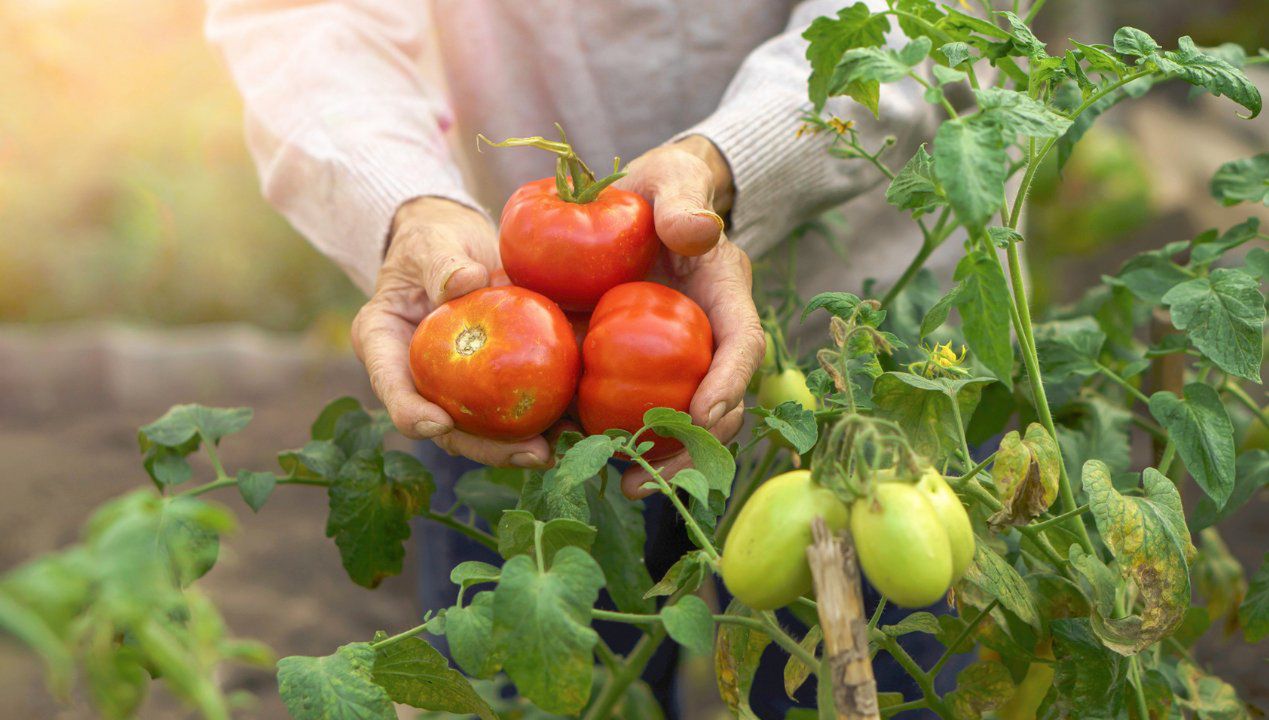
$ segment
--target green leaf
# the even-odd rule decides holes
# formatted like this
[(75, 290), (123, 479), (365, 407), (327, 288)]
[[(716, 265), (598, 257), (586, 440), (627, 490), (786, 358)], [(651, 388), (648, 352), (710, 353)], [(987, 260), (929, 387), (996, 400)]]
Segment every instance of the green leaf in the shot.
[(1220, 678), (1208, 674), (1189, 661), (1184, 659), (1178, 662), (1176, 675), (1185, 689), (1185, 693), (1189, 700), (1187, 706), (1194, 710), (1197, 718), (1204, 720), (1245, 720), (1251, 717), (1246, 705), (1240, 700), (1234, 687)]
[(601, 493), (598, 483), (590, 483), (585, 490), (591, 516), (598, 531), (591, 549), (592, 555), (603, 569), (609, 594), (619, 610), (630, 613), (648, 613), (654, 611), (654, 604), (644, 597), (653, 583), (645, 564), (645, 549), (646, 537), (642, 502), (628, 500), (611, 486)]
[(834, 71), (829, 87), (829, 96), (844, 94), (847, 87), (868, 82), (891, 83), (905, 78), (929, 53), (931, 42), (928, 38), (920, 37), (899, 50), (882, 47), (867, 47), (851, 49), (845, 53)]
[(1146, 33), (1133, 27), (1123, 27), (1115, 32), (1113, 39), (1113, 46), (1115, 51), (1122, 55), (1127, 55), (1142, 58), (1147, 58), (1161, 49), (1159, 45)]
[(386, 454), (368, 449), (359, 451), (346, 463), (328, 491), (330, 513), (326, 524), (326, 535), (336, 540), (344, 567), (353, 581), (365, 587), (374, 588), (386, 577), (400, 573), (404, 554), (403, 544), (410, 536), (409, 519), (428, 506), (433, 486), (430, 476), (411, 456), (395, 451)]
[(483, 591), (476, 594), (467, 606), (449, 608), (445, 613), (445, 634), (449, 642), (450, 653), (457, 665), (466, 673), (477, 678), (491, 677), (500, 669), (502, 660), (494, 641), (494, 591)]
[(1178, 41), (1178, 49), (1151, 57), (1162, 71), (1179, 78), (1197, 87), (1203, 88), (1217, 96), (1225, 95), (1251, 112), (1244, 118), (1252, 119), (1261, 112), (1262, 99), (1258, 89), (1241, 71), (1220, 57), (1204, 52), (1197, 47), (1189, 36), (1183, 36)]
[(534, 517), (544, 521), (559, 519), (570, 519), (585, 523), (590, 523), (590, 511), (586, 502), (586, 489), (581, 485), (566, 485), (556, 481), (556, 471), (554, 468), (543, 473), (535, 471), (524, 485), (516, 508), (529, 511)]
[(1223, 370), (1239, 377), (1259, 382), (1265, 317), (1265, 301), (1256, 280), (1240, 269), (1215, 269), (1208, 278), (1199, 278), (1176, 285), (1163, 296), (1162, 302), (1170, 307), (1173, 326), (1187, 333), (1197, 348)]
[(375, 661), (375, 652), (368, 643), (352, 643), (341, 647), (332, 655), (320, 658), (297, 656), (283, 658), (278, 663), (278, 681), (279, 691), (291, 717), (295, 720), (396, 720), (397, 716), (388, 693), (373, 681), (372, 674)]
[(273, 491), (276, 485), (276, 476), (270, 472), (254, 472), (246, 470), (239, 470), (236, 479), (238, 490), (244, 501), (255, 513), (259, 511)]
[(694, 592), (700, 585), (705, 575), (705, 571), (708, 566), (708, 559), (702, 550), (696, 550), (688, 553), (675, 562), (660, 580), (644, 594), (645, 598), (670, 595), (681, 589), (686, 593)]
[[(596, 535), (596, 529), (575, 519), (557, 518), (543, 524), (541, 535), (541, 551), (545, 562), (549, 567), (558, 552), (567, 547), (576, 546), (588, 551)], [(524, 554), (535, 555), (535, 527), (542, 521), (535, 520), (532, 514), (523, 510), (511, 510), (505, 512), (497, 527), (497, 534), (500, 554), (507, 559)]]
[(1044, 379), (1050, 382), (1060, 382), (1071, 377), (1083, 378), (1099, 373), (1099, 358), (1107, 337), (1093, 319), (1086, 316), (1074, 320), (1045, 323), (1034, 328), (1037, 352)]
[(1232, 161), (1222, 164), (1211, 180), (1210, 189), (1212, 196), (1221, 201), (1224, 206), (1231, 206), (1242, 202), (1259, 203), (1269, 206), (1269, 153), (1262, 153), (1255, 156)]
[(1100, 606), (1093, 614), (1094, 629), (1109, 648), (1124, 655), (1136, 654), (1171, 633), (1181, 622), (1189, 605), (1190, 593), (1187, 558), (1193, 554), (1183, 517), (1180, 496), (1172, 482), (1151, 467), (1143, 473), (1144, 497), (1122, 496), (1111, 483), (1109, 469), (1099, 460), (1090, 460), (1083, 466), (1083, 484), (1100, 535), (1115, 557), (1121, 579), (1135, 583), (1141, 611), (1124, 617), (1109, 617)]
[(735, 459), (723, 444), (706, 429), (692, 424), (690, 415), (667, 408), (652, 408), (644, 414), (644, 423), (658, 435), (676, 439), (684, 445), (692, 459), (693, 466), (706, 477), (712, 489), (718, 490), (726, 496), (730, 494), (730, 489), (735, 473)]
[(968, 77), (966, 72), (935, 64), (931, 67), (931, 71), (937, 83), (941, 86), (959, 82), (966, 81)]
[(985, 88), (974, 91), (983, 119), (1000, 123), (1003, 131), (1011, 134), (1015, 133), (1033, 137), (1056, 137), (1066, 132), (1072, 122), (1024, 93), (1000, 88)]
[(1265, 553), (1261, 566), (1251, 580), (1247, 594), (1239, 609), (1239, 621), (1242, 626), (1246, 643), (1257, 643), (1269, 635), (1269, 553)]
[(952, 208), (958, 219), (971, 229), (981, 228), (987, 220), (999, 207), (1003, 195), (1007, 169), (1007, 158), (1003, 137), (997, 125), (974, 116), (943, 122), (935, 135), (933, 156), (935, 172)]
[(1033, 628), (1040, 630), (1041, 621), (1029, 588), (1018, 572), (984, 542), (977, 542), (975, 546), (974, 558), (965, 574), (955, 587), (959, 594), (968, 594), (966, 600), (979, 607), (984, 607), (993, 599), (998, 599), (1002, 607)]
[(949, 392), (956, 392), (962, 421), (971, 417), (981, 395), (982, 388), (993, 381), (988, 378), (975, 378), (953, 382), (932, 380), (908, 373), (887, 372), (876, 380), (873, 390), (873, 400), (878, 417), (896, 422), (904, 429), (916, 452), (936, 464), (960, 446), (959, 435), (956, 426)]
[[(879, 46), (883, 44), (890, 24), (883, 14), (873, 15), (865, 2), (858, 2), (851, 6), (840, 10), (836, 18), (822, 17), (816, 18), (801, 36), (810, 42), (805, 53), (812, 69), (808, 84), (808, 94), (817, 112), (822, 109), (828, 97), (830, 82), (836, 68), (844, 53), (853, 48)], [(876, 83), (844, 89), (847, 93), (876, 112)]]
[(1013, 694), (1014, 684), (1008, 669), (1002, 664), (992, 661), (978, 661), (961, 670), (956, 676), (956, 688), (944, 698), (957, 720), (970, 720), (984, 717), (986, 712), (1000, 707)]
[(710, 488), (705, 476), (693, 468), (686, 468), (677, 472), (669, 481), (671, 485), (682, 489), (690, 496), (703, 503), (708, 503)]
[[(794, 699), (795, 694), (805, 683), (814, 669), (804, 663), (796, 657), (791, 655), (787, 661), (784, 670), (784, 686), (786, 694), (790, 699)], [(814, 656), (818, 655), (817, 650), (822, 640), (823, 634), (821, 626), (817, 624), (809, 629), (798, 645)]]
[(859, 311), (859, 316), (865, 316), (869, 309), (860, 307), (862, 301), (858, 296), (847, 292), (824, 292), (816, 295), (809, 301), (803, 310), (801, 317), (802, 322), (815, 310), (822, 308), (832, 315), (848, 321)]
[(333, 400), (325, 406), (311, 426), (310, 435), (313, 440), (333, 440), (335, 436), (335, 425), (341, 416), (350, 412), (363, 410), (360, 401), (350, 396), (345, 396)]
[(1107, 463), (1113, 474), (1127, 472), (1130, 464), (1130, 430), (1131, 414), (1121, 406), (1096, 396), (1090, 396), (1073, 405), (1072, 409), (1078, 410), (1080, 414), (1077, 419), (1058, 426), (1059, 442), (1070, 478), (1079, 478), (1085, 460), (1100, 459)]
[(1046, 57), (1045, 44), (1036, 37), (1024, 20), (1016, 16), (1013, 12), (1004, 11), (996, 13), (1005, 18), (1010, 25), (1012, 38), (1016, 47), (1032, 59)]
[(1087, 45), (1071, 40), (1071, 44), (1078, 49), (1082, 58), (1088, 62), (1091, 69), (1121, 76), (1127, 73), (1128, 69), (1126, 65), (1107, 51), (1107, 46), (1101, 45)]
[(1190, 519), (1190, 527), (1195, 533), (1223, 521), (1246, 504), (1260, 488), (1269, 486), (1269, 451), (1258, 449), (1239, 455), (1236, 462), (1234, 488), (1224, 506), (1218, 509), (1214, 500), (1206, 496), (1200, 499)]
[(572, 488), (599, 474), (616, 452), (619, 444), (612, 438), (605, 435), (593, 435), (583, 439), (572, 446), (563, 456), (555, 469), (554, 482), (561, 485), (561, 490), (566, 492)]
[(1218, 237), (1214, 230), (1201, 234), (1192, 241), (1190, 262), (1193, 267), (1204, 267), (1209, 265), (1230, 250), (1255, 239), (1259, 237), (1260, 219), (1256, 217), (1252, 217), (1234, 226)]
[(413, 636), (376, 650), (372, 674), (373, 681), (384, 689), (393, 701), (417, 708), (461, 714), (476, 714), (483, 720), (497, 720), (495, 713), (473, 688), (468, 680), (450, 667), (442, 654), (422, 639)]
[(951, 309), (969, 300), (971, 288), (967, 283), (962, 282), (955, 285), (930, 308), (922, 319), (919, 331), (921, 337), (924, 338), (928, 336), (944, 324), (947, 320)]
[(818, 429), (814, 412), (805, 408), (798, 401), (786, 401), (770, 411), (760, 408), (765, 424), (774, 430), (794, 447), (799, 454), (805, 454), (813, 448), (818, 438)]
[(1218, 509), (1225, 505), (1232, 493), (1235, 482), (1235, 453), (1232, 424), (1217, 392), (1208, 385), (1195, 382), (1185, 386), (1182, 399), (1167, 391), (1157, 392), (1151, 396), (1149, 404), (1150, 412), (1164, 428), (1175, 445), (1178, 453), (1196, 482), (1213, 501)]
[(71, 689), (75, 670), (75, 662), (70, 645), (41, 615), (38, 607), (30, 607), (11, 597), (4, 587), (0, 587), (0, 630), (20, 641), (34, 652), (42, 662), (49, 687), (58, 698), (66, 698)]
[(250, 408), (213, 408), (190, 404), (174, 406), (159, 419), (141, 428), (140, 432), (153, 443), (170, 447), (178, 447), (197, 436), (216, 445), (222, 437), (242, 430), (250, 422), (253, 412)]
[(993, 528), (1025, 524), (1038, 517), (1052, 505), (1057, 495), (1061, 458), (1057, 443), (1039, 423), (1032, 423), (1027, 427), (1025, 439), (1020, 438), (1018, 431), (1012, 430), (1002, 440), (993, 465), (992, 478), (999, 492), (1003, 507), (988, 519)]
[(943, 44), (939, 49), (946, 59), (949, 67), (956, 67), (970, 58), (970, 49), (968, 44), (958, 41)]
[(451, 582), (458, 585), (464, 589), (473, 585), (497, 581), (500, 576), (500, 568), (480, 561), (465, 561), (460, 563), (451, 570), (450, 577)]
[(966, 255), (958, 264), (954, 276), (955, 280), (965, 285), (964, 295), (958, 304), (962, 321), (962, 329), (971, 352), (991, 373), (1007, 387), (1011, 387), (1014, 361), (1013, 348), (1010, 333), (1010, 293), (999, 263), (982, 251), (976, 250)]
[(323, 478), (332, 479), (336, 477), (348, 458), (343, 450), (329, 440), (311, 440), (298, 450), (290, 450), (279, 453), (278, 459), (280, 467), (289, 476), (307, 478)]
[(999, 248), (1004, 249), (1008, 248), (1011, 243), (1024, 242), (1024, 237), (1017, 231), (1011, 228), (1000, 226), (990, 226), (986, 229), (987, 234), (993, 245)]
[(919, 632), (937, 636), (941, 633), (942, 629), (936, 617), (930, 613), (922, 611), (909, 614), (902, 619), (897, 624), (881, 626), (879, 630), (892, 637), (899, 637), (912, 633)]
[[(749, 704), (749, 695), (762, 654), (772, 640), (767, 634), (748, 626), (729, 623), (720, 623), (715, 646), (715, 675), (720, 696), (728, 708), (743, 718), (756, 718)], [(745, 617), (754, 617), (753, 611), (733, 599), (724, 614)]]
[(1126, 679), (1129, 662), (1121, 656), (1108, 650), (1094, 633), (1088, 619), (1059, 619), (1051, 621), (1050, 628), (1054, 638), (1053, 651), (1055, 657), (1054, 670), (1055, 706), (1064, 712), (1064, 717), (1114, 717), (1112, 709), (1118, 706)]
[(566, 547), (557, 552), (554, 564), (544, 573), (540, 572), (532, 559), (526, 556), (514, 556), (504, 566), (501, 580), (494, 594), (494, 629), (496, 644), (504, 656), (503, 667), (522, 695), (544, 710), (555, 713), (575, 714), (584, 707), (590, 694), (593, 663), (592, 651), (598, 636), (590, 626), (590, 611), (604, 582), (603, 572), (596, 562), (580, 548)]
[(913, 216), (918, 216), (938, 206), (945, 204), (939, 193), (935, 178), (932, 158), (922, 144), (914, 155), (896, 175), (887, 188), (884, 199), (891, 205), (900, 209), (913, 211)]
[(714, 622), (711, 611), (704, 601), (693, 595), (686, 595), (673, 604), (665, 606), (660, 614), (667, 632), (672, 639), (696, 654), (707, 655), (712, 651), (714, 643)]
[(469, 471), (460, 476), (454, 487), (454, 494), (459, 503), (471, 509), (491, 527), (495, 527), (505, 510), (516, 508), (523, 489), (527, 494), (526, 481), (527, 471), (520, 469), (498, 468), (483, 467), (477, 470)]
[(1269, 277), (1269, 252), (1261, 248), (1255, 248), (1247, 253), (1245, 260), (1245, 271), (1250, 275), (1263, 281)]
[(381, 449), (385, 434), (394, 427), (383, 413), (372, 415), (361, 410), (355, 410), (341, 414), (335, 422), (333, 442), (349, 457), (362, 450)]

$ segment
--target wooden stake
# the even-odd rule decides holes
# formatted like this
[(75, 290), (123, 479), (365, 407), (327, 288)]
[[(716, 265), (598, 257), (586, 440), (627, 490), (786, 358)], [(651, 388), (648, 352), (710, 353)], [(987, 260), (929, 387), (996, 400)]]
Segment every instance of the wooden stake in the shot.
[(819, 617), (824, 637), (824, 646), (831, 677), (837, 720), (880, 720), (876, 683), (869, 657), (867, 620), (864, 614), (860, 573), (854, 543), (848, 531), (836, 537), (829, 531), (822, 518), (815, 518), (812, 527), (814, 543), (806, 550), (816, 593)]

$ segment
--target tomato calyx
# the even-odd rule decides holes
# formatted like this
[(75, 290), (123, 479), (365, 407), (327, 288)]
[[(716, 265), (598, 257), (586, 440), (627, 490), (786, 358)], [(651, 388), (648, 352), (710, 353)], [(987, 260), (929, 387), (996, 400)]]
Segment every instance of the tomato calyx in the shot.
[(602, 191), (627, 174), (619, 170), (620, 157), (614, 158), (613, 173), (603, 178), (598, 178), (578, 155), (568, 141), (562, 126), (556, 123), (561, 138), (558, 142), (539, 136), (508, 138), (500, 142), (494, 142), (482, 134), (477, 135), (477, 147), (482, 142), (493, 147), (536, 147), (557, 155), (555, 180), (558, 196), (562, 201), (584, 204), (594, 201)]

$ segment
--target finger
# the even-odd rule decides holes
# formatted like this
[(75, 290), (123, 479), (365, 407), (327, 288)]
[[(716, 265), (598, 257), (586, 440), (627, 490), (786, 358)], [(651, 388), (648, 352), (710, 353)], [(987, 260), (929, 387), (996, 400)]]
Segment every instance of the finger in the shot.
[(454, 422), (442, 408), (427, 401), (417, 392), (409, 371), (408, 347), (415, 324), (393, 311), (389, 303), (377, 298), (366, 303), (353, 321), (352, 334), (353, 345), (356, 355), (366, 368), (374, 393), (384, 405), (394, 425), (405, 436), (416, 439), (430, 438), (451, 431)]
[(705, 311), (712, 327), (716, 348), (709, 370), (699, 385), (690, 405), (690, 413), (697, 424), (711, 428), (731, 410), (741, 404), (749, 381), (761, 363), (765, 350), (765, 338), (752, 297), (751, 270), (747, 255), (732, 243), (725, 241), (707, 256), (697, 259), (695, 268), (685, 281), (684, 292), (697, 301)]
[[(644, 485), (652, 481), (651, 475), (641, 466), (633, 466), (625, 471), (622, 476), (621, 485), (623, 494), (631, 500), (640, 499), (659, 491), (654, 488), (645, 488)], [(737, 406), (709, 431), (723, 443), (730, 442), (743, 426), (744, 414), (742, 406)], [(691, 458), (687, 452), (683, 451), (655, 464), (662, 476), (668, 480), (681, 470), (691, 466)]]
[(436, 305), (490, 285), (490, 273), (486, 265), (471, 257), (462, 240), (447, 232), (431, 232), (422, 242), (409, 244), (420, 249), (418, 260), (422, 284), (429, 299)]
[(500, 467), (544, 468), (549, 466), (551, 461), (551, 452), (546, 440), (539, 435), (524, 441), (510, 442), (495, 441), (456, 430), (433, 438), (436, 444), (451, 455), (459, 455), (485, 465)]
[(647, 163), (632, 163), (629, 174), (622, 182), (622, 186), (644, 196), (653, 206), (655, 231), (662, 242), (672, 251), (685, 256), (697, 256), (707, 252), (721, 241), (724, 225), (722, 218), (713, 211), (713, 178), (708, 165), (698, 157), (685, 152), (664, 152), (647, 158)]

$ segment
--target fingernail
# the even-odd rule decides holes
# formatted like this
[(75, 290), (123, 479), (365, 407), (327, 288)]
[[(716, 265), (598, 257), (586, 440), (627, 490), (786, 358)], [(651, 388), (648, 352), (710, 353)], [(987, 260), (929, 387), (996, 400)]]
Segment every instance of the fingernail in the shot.
[(711, 428), (723, 417), (726, 411), (726, 402), (719, 402), (711, 409), (707, 418), (706, 428)]
[(431, 421), (424, 420), (419, 422), (414, 426), (415, 430), (420, 436), (430, 438), (448, 431), (448, 428), (442, 424)]
[(722, 233), (724, 229), (724, 220), (717, 214), (710, 211), (699, 211), (692, 213), (695, 216), (708, 217), (714, 221), (717, 225), (719, 233)]
[(510, 458), (511, 464), (523, 467), (538, 467), (544, 465), (545, 461), (536, 455), (530, 452), (520, 452), (513, 454)]

